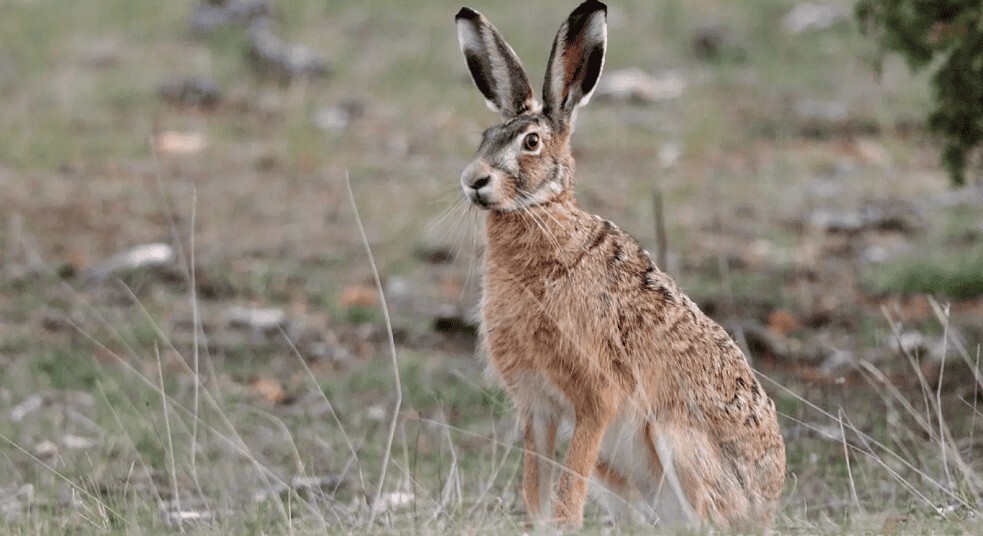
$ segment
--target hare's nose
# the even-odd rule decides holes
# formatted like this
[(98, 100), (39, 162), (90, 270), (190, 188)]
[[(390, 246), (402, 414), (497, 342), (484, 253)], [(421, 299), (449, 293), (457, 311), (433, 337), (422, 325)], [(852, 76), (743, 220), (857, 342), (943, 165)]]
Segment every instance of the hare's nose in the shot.
[(483, 187), (488, 185), (492, 179), (488, 174), (475, 180), (468, 185), (475, 190), (479, 190)]

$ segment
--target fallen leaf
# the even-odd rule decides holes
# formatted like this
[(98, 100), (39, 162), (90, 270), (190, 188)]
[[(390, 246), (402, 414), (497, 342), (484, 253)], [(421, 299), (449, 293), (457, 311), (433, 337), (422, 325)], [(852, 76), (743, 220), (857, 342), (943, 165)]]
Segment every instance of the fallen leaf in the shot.
[(344, 306), (349, 307), (372, 307), (378, 305), (378, 296), (376, 288), (366, 285), (355, 285), (345, 288), (341, 295), (341, 301)]
[(252, 329), (259, 331), (272, 331), (284, 326), (286, 323), (286, 314), (282, 309), (276, 308), (254, 308), (240, 307), (236, 306), (228, 309), (225, 314), (227, 323), (231, 327)]
[(264, 377), (256, 377), (250, 383), (250, 387), (253, 392), (268, 401), (278, 405), (286, 400), (286, 395), (282, 385), (278, 380)]
[(770, 329), (776, 333), (783, 335), (787, 335), (801, 326), (801, 323), (795, 315), (788, 311), (783, 309), (779, 309), (770, 313), (768, 317), (768, 325)]

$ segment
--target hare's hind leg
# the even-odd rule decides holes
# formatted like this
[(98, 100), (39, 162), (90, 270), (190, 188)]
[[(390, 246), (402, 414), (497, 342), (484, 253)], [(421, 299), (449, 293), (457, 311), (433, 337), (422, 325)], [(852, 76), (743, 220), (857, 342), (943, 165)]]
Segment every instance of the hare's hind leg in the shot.
[(613, 523), (617, 526), (624, 526), (630, 521), (632, 512), (631, 495), (631, 484), (626, 476), (610, 466), (604, 459), (598, 461), (594, 473), (599, 489), (594, 492), (599, 500), (603, 503)]
[(653, 509), (660, 524), (671, 526), (700, 526), (701, 516), (694, 508), (690, 497), (695, 490), (685, 490), (679, 474), (679, 452), (689, 446), (681, 443), (678, 437), (668, 432), (668, 428), (657, 423), (649, 423), (645, 429), (651, 456), (654, 478), (646, 482), (639, 482), (638, 485), (646, 501)]
[(535, 521), (542, 520), (550, 512), (551, 502), (557, 421), (555, 417), (541, 412), (533, 412), (526, 418), (523, 465), (523, 494), (529, 516)]

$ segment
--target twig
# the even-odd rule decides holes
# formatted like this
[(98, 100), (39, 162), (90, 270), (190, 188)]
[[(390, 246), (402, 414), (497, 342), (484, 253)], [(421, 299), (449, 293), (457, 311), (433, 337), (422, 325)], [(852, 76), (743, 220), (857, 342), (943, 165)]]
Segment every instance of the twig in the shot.
[[(164, 384), (161, 360), (158, 343), (154, 341), (154, 349), (158, 371), (159, 387), (161, 396), (162, 408), (168, 446), (167, 452), (169, 461), (171, 483), (174, 503), (178, 511), (181, 511), (181, 506), (180, 495), (177, 483), (177, 477), (176, 464), (174, 455), (173, 436), (171, 431), (167, 396), (164, 388)], [(179, 529), (183, 534), (185, 531), (183, 523), (179, 523)]]
[(402, 402), (402, 390), (397, 356), (391, 320), (381, 281), (366, 233), (360, 217), (354, 195), (351, 186), (348, 170), (345, 171), (345, 183), (350, 203), (354, 212), (355, 218), (370, 264), (381, 305), (386, 326), (393, 370), (396, 395), (396, 399), (394, 404), (384, 451), (380, 476), (375, 493), (369, 506), (368, 526), (373, 526), (377, 512), (376, 506), (381, 496), (391, 456), (391, 452)]
[[(200, 314), (197, 299), (195, 256), (195, 234), (197, 198), (197, 190), (192, 185), (192, 209), (189, 238), (190, 272), (190, 285), (189, 289), (193, 319), (193, 348), (192, 352), (194, 376), (193, 391), (193, 413), (198, 417), (200, 405), (200, 372), (199, 331), (201, 324)], [(191, 469), (196, 483), (198, 482), (196, 461), (197, 455), (198, 427), (198, 419), (194, 418), (192, 422), (191, 453)]]
[(841, 408), (838, 412), (838, 423), (840, 427), (843, 450), (848, 476), (850, 489), (852, 498), (856, 506), (858, 512), (862, 515), (864, 514), (864, 510), (859, 500), (852, 471), (848, 445), (846, 438), (843, 420), (843, 412)]
[(943, 311), (944, 318), (943, 329), (942, 352), (939, 365), (940, 368), (936, 386), (936, 408), (941, 446), (941, 451), (943, 466), (947, 481), (947, 483), (951, 488), (954, 485), (952, 475), (950, 471), (946, 442), (946, 427), (944, 417), (942, 413), (942, 401), (941, 394), (945, 369), (946, 357), (948, 350), (949, 328), (949, 305), (946, 304)]

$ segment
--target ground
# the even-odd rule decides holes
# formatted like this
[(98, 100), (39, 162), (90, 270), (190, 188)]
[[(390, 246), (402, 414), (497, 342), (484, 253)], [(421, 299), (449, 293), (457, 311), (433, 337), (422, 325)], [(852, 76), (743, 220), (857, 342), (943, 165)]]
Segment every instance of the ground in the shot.
[[(257, 69), (246, 53), (248, 33), (235, 23), (201, 36), (188, 30), (196, 2), (0, 0), (0, 416), (0, 525), (17, 532), (204, 530), (214, 532), (347, 532), (365, 529), (383, 468), (387, 470), (373, 526), (377, 531), (518, 532), (525, 528), (517, 486), (520, 455), (512, 410), (474, 352), (473, 308), (479, 293), (482, 215), (463, 205), (457, 180), (484, 130), (495, 122), (468, 78), (452, 22), (458, 4), (428, 1), (403, 10), (383, 1), (280, 0), (271, 11), (277, 33), (327, 59), (328, 75), (285, 82)], [(983, 198), (977, 185), (954, 191), (938, 164), (938, 147), (920, 126), (930, 101), (926, 82), (858, 33), (847, 1), (829, 3), (830, 22), (795, 28), (787, 17), (799, 4), (790, 0), (744, 3), (631, 0), (610, 5), (606, 75), (637, 68), (654, 77), (652, 100), (624, 102), (599, 95), (580, 113), (574, 142), (580, 203), (632, 233), (695, 300), (738, 339), (777, 404), (788, 449), (788, 480), (775, 528), (783, 532), (959, 532), (969, 529), (983, 507), (979, 399), (983, 304)], [(548, 1), (525, 6), (496, 1), (474, 4), (502, 30), (538, 84), (554, 31), (574, 4)], [(212, 80), (222, 96), (213, 106), (161, 97), (160, 86), (190, 77)], [(154, 242), (169, 245), (174, 257), (129, 268), (122, 253)], [(392, 333), (402, 394), (390, 461), (383, 464), (397, 393), (388, 335)], [(393, 328), (388, 330), (366, 244), (377, 267)], [(610, 531), (602, 511), (589, 507), (588, 530)], [(664, 223), (666, 242), (657, 241), (657, 221)]]

